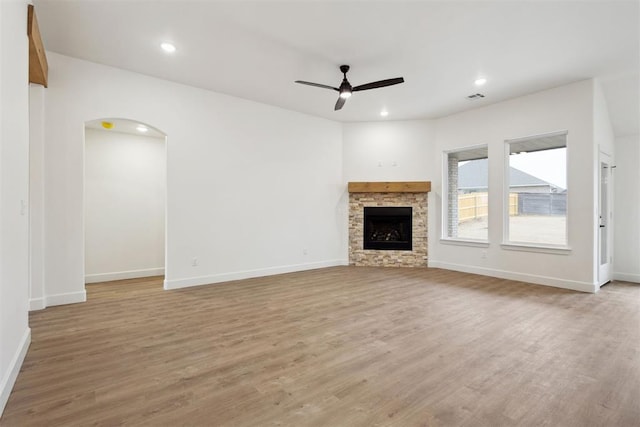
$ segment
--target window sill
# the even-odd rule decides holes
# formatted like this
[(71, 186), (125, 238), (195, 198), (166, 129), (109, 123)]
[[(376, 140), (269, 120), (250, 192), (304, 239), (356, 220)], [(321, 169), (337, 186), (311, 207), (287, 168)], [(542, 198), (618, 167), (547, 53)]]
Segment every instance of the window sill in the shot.
[(502, 249), (509, 250), (531, 252), (544, 253), (562, 255), (569, 255), (572, 251), (571, 247), (565, 246), (553, 246), (539, 245), (519, 243), (504, 243), (500, 245)]
[(440, 243), (450, 245), (466, 246), (475, 247), (481, 247), (485, 248), (490, 246), (488, 241), (476, 240), (452, 239), (440, 239)]

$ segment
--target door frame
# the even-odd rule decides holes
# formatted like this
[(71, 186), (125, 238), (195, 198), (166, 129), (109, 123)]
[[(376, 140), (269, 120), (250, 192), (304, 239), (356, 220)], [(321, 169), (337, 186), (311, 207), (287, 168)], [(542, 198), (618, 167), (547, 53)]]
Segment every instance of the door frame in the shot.
[[(599, 287), (605, 284), (612, 280), (613, 246), (613, 212), (612, 157), (605, 152), (599, 151), (598, 162), (598, 197), (597, 246), (597, 271), (598, 275), (597, 279)], [(602, 262), (604, 256), (605, 262)]]

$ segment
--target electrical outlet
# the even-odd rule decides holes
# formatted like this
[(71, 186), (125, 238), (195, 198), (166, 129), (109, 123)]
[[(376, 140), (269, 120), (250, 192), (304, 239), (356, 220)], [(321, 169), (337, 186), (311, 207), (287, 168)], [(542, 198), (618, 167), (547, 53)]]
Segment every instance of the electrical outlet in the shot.
[(487, 251), (485, 250), (484, 249), (481, 253), (481, 257), (482, 259), (486, 259), (487, 257)]
[(194, 257), (192, 260), (192, 265), (193, 267), (197, 267), (199, 265), (199, 261), (197, 257)]
[(303, 250), (303, 255), (307, 255), (308, 253), (308, 251), (305, 247)]

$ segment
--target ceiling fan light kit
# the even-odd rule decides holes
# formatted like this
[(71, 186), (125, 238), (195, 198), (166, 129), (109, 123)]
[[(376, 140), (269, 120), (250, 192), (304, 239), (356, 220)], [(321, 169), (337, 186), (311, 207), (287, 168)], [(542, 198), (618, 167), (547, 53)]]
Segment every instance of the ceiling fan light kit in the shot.
[(301, 84), (333, 90), (339, 92), (339, 96), (334, 108), (335, 111), (340, 110), (344, 105), (346, 101), (352, 94), (354, 92), (379, 88), (393, 85), (403, 83), (404, 79), (401, 77), (377, 81), (353, 87), (348, 80), (346, 74), (350, 69), (349, 65), (341, 65), (340, 70), (343, 74), (343, 80), (339, 87), (335, 87), (327, 85), (305, 81), (297, 80), (294, 82)]

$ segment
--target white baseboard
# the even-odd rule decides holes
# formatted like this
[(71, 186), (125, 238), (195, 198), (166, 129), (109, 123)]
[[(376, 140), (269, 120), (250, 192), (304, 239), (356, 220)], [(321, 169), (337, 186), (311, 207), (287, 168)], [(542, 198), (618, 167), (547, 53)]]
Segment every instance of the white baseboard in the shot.
[(52, 306), (69, 304), (85, 302), (86, 300), (86, 290), (82, 290), (84, 291), (61, 294), (51, 295), (46, 296), (45, 300), (46, 304), (46, 307)]
[(11, 360), (6, 373), (3, 373), (2, 381), (0, 384), (0, 417), (3, 412), (12, 390), (25, 357), (31, 341), (31, 332), (30, 328), (27, 328), (19, 345)]
[(640, 283), (640, 274), (629, 273), (619, 272), (614, 272), (613, 275), (613, 279), (616, 280)]
[(568, 280), (545, 276), (534, 275), (514, 272), (480, 267), (456, 264), (444, 262), (429, 260), (428, 267), (438, 268), (482, 275), (511, 280), (524, 282), (578, 291), (592, 293), (598, 292), (599, 287), (592, 283)]
[(178, 289), (187, 287), (212, 284), (237, 280), (281, 274), (323, 268), (348, 265), (348, 260), (331, 260), (327, 261), (284, 266), (272, 267), (261, 269), (243, 271), (188, 278), (184, 279), (164, 280), (164, 290)]
[(29, 311), (32, 311), (41, 310), (47, 307), (46, 306), (45, 298), (34, 298), (29, 300)]
[(148, 277), (164, 275), (165, 270), (162, 266), (157, 268), (144, 269), (127, 271), (106, 273), (90, 274), (85, 275), (85, 283), (93, 283), (109, 281), (120, 280), (135, 278)]
[(82, 290), (84, 291), (69, 293), (52, 295), (41, 298), (35, 298), (29, 300), (29, 311), (41, 310), (46, 308), (50, 306), (62, 305), (85, 302), (86, 300), (86, 291)]

